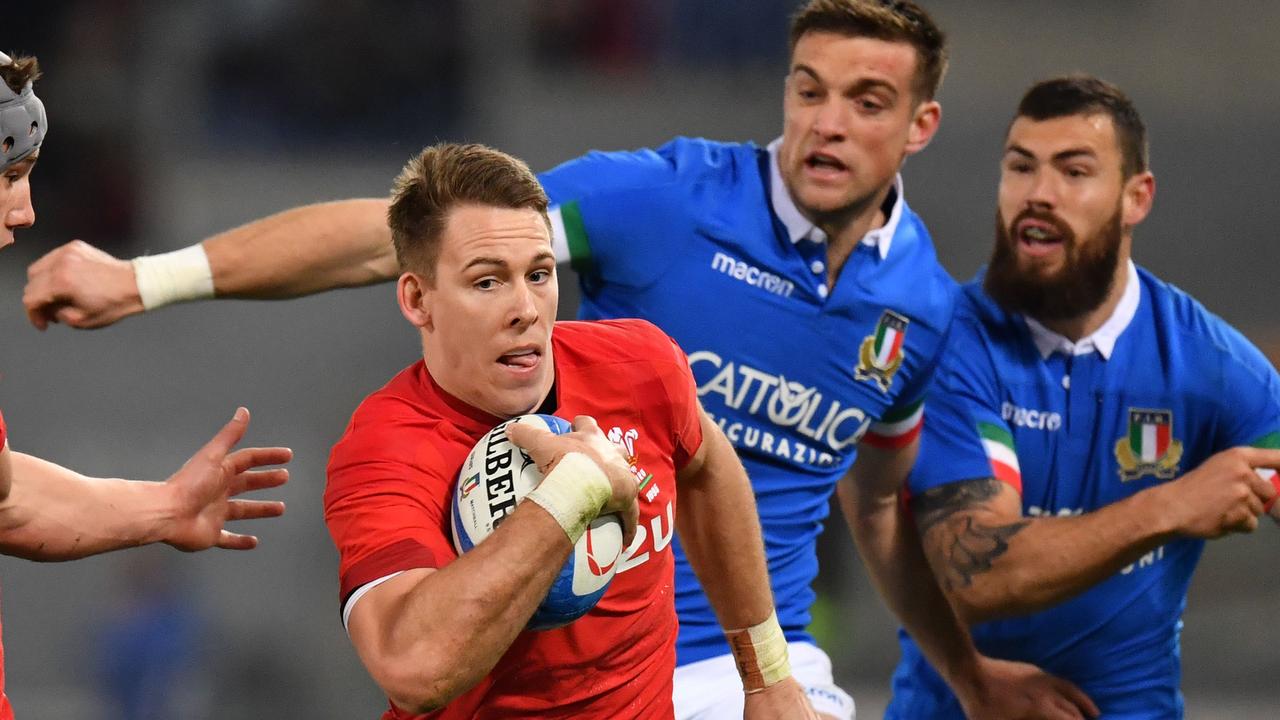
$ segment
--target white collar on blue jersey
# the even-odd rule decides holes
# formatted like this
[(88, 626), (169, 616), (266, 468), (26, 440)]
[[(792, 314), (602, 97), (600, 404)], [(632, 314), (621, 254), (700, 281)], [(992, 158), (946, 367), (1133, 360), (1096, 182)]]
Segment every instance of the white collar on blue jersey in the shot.
[[(793, 201), (783, 181), (778, 162), (778, 151), (783, 139), (777, 138), (766, 147), (770, 157), (770, 168), (771, 200), (774, 211), (787, 229), (790, 239), (794, 244), (806, 238), (819, 243), (826, 243), (826, 233), (804, 217)], [(861, 244), (877, 247), (882, 260), (888, 255), (891, 243), (902, 214), (903, 203), (903, 182), (899, 173), (894, 180), (895, 198), (892, 210), (884, 225), (868, 232), (861, 240)]]
[(1023, 316), (1041, 356), (1046, 359), (1056, 351), (1068, 355), (1082, 355), (1097, 351), (1105, 360), (1110, 358), (1117, 340), (1131, 322), (1137, 311), (1140, 300), (1140, 284), (1134, 263), (1130, 259), (1124, 294), (1110, 317), (1094, 333), (1074, 343), (1065, 337), (1049, 329), (1030, 317)]

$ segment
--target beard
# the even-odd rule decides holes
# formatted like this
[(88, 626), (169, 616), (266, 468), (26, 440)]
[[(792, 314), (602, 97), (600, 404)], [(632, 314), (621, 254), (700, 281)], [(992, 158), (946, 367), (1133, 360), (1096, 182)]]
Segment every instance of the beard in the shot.
[[(1080, 242), (1068, 224), (1054, 214), (1024, 210), (1007, 225), (998, 209), (996, 221), (996, 243), (983, 284), (984, 290), (1006, 311), (1027, 315), (1039, 321), (1062, 321), (1079, 317), (1099, 307), (1106, 299), (1114, 282), (1122, 238), (1121, 209), (1118, 203), (1115, 213), (1094, 235)], [(1016, 247), (1019, 240), (1010, 229), (1029, 218), (1052, 224), (1061, 236), (1064, 248), (1064, 262), (1056, 272), (1048, 272), (1033, 258), (1020, 257)]]

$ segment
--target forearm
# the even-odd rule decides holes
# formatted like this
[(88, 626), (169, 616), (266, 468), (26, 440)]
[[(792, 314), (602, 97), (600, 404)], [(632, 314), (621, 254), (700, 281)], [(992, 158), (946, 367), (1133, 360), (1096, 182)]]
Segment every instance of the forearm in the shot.
[(971, 623), (1041, 610), (1074, 596), (1105, 579), (1176, 535), (1159, 486), (1085, 514), (1055, 518), (1021, 518), (1017, 492), (994, 479), (962, 482), (933, 489), (915, 501), (915, 513), (934, 572), (962, 616)]
[(417, 713), (438, 707), (474, 686), (490, 671), (522, 631), (566, 561), (573, 547), (561, 526), (545, 510), (531, 502), (522, 503), (489, 538), (438, 571), (427, 574), (376, 613), (381, 619), (372, 635), (356, 625), (361, 619), (353, 613), (351, 633), (370, 672), (397, 705)]
[(174, 518), (172, 498), (163, 483), (87, 477), (58, 465), (22, 453), (10, 453), (12, 481), (9, 494), (0, 504), (0, 552), (32, 560), (45, 561), (71, 560), (113, 550), (161, 541)]
[(681, 475), (678, 493), (677, 526), (682, 546), (723, 628), (730, 630), (750, 627), (767, 619), (774, 609), (757, 509), (750, 484), (738, 458), (724, 436), (718, 433), (706, 433), (704, 443), (710, 443), (704, 461), (696, 472)]
[[(940, 674), (953, 686), (971, 681), (976, 670), (976, 652), (968, 633), (940, 588), (929, 566), (917, 532), (893, 488), (902, 486), (900, 481), (861, 477), (856, 472), (838, 485), (839, 502), (869, 576), (878, 593)], [(888, 485), (884, 492), (875, 491), (879, 482)], [(860, 459), (872, 451), (860, 451)]]
[(920, 523), (936, 574), (966, 620), (976, 622), (1038, 611), (1070, 598), (1099, 583), (1175, 536), (1161, 505), (1156, 487), (1089, 513), (1064, 517), (1022, 518), (1012, 521), (1008, 516), (982, 509), (956, 514), (937, 522), (922, 518)]
[(296, 297), (334, 288), (365, 285), (396, 278), (398, 268), (386, 219), (387, 199), (358, 199), (317, 204), (291, 209), (213, 236), (202, 243), (213, 275), (216, 296), (263, 299)]

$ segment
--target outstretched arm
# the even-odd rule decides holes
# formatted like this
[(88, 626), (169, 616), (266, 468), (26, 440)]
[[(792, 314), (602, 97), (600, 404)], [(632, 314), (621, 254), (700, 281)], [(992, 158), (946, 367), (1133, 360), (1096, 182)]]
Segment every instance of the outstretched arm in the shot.
[(705, 412), (700, 412), (703, 441), (696, 454), (679, 473), (677, 525), (682, 545), (735, 652), (747, 692), (745, 717), (751, 720), (766, 718), (815, 718), (802, 688), (790, 675), (786, 643), (776, 619), (755, 500), (747, 475), (728, 440)]
[(0, 454), (0, 552), (33, 560), (60, 561), (161, 541), (190, 552), (215, 547), (249, 550), (257, 545), (256, 537), (229, 532), (224, 526), (227, 521), (278, 516), (285, 510), (281, 502), (236, 499), (243, 492), (278, 486), (287, 481), (286, 469), (255, 470), (261, 466), (287, 462), (292, 454), (286, 448), (253, 448), (230, 452), (247, 428), (249, 413), (241, 408), (227, 425), (164, 483), (87, 477), (56, 464), (4, 448)]
[(215, 235), (190, 248), (172, 253), (130, 261), (118, 259), (77, 239), (51, 251), (30, 266), (23, 299), (31, 323), (41, 330), (58, 321), (77, 328), (101, 328), (134, 314), (173, 302), (219, 297), (266, 299), (290, 298), (337, 288), (371, 284), (396, 278), (398, 268), (386, 220), (387, 199), (356, 199), (310, 205), (287, 210)]
[(1230, 533), (1254, 531), (1265, 504), (1277, 494), (1271, 483), (1259, 476), (1255, 469), (1280, 467), (1280, 451), (1241, 447), (1219, 453), (1176, 480), (1144, 490), (1116, 503), (1076, 516), (1023, 518), (1020, 498), (1012, 487), (993, 479), (978, 479), (939, 486), (922, 493), (912, 503), (933, 572), (962, 615), (971, 622), (1038, 611), (1085, 591), (1176, 536), (1214, 538)]
[(931, 573), (914, 524), (903, 505), (900, 494), (918, 451), (919, 438), (900, 448), (883, 448), (861, 443), (853, 468), (837, 487), (841, 507), (872, 581), (880, 594), (933, 665), (952, 687), (969, 717), (994, 718), (1076, 718), (1097, 716), (1098, 710), (1091, 700), (1071, 683), (1047, 674), (1032, 665), (987, 658), (978, 654), (969, 635)]

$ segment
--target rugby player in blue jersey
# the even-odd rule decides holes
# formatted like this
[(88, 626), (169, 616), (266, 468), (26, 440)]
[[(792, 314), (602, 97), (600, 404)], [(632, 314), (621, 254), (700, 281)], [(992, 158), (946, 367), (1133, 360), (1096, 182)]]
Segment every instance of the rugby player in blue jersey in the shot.
[[(778, 612), (796, 677), (807, 686), (816, 709), (832, 718), (852, 718), (853, 700), (833, 682), (830, 662), (806, 631), (818, 566), (815, 546), (835, 487), (875, 584), (976, 717), (1079, 717), (1092, 708), (1077, 690), (1028, 666), (980, 658), (941, 593), (896, 497), (916, 454), (924, 396), (950, 322), (955, 286), (938, 264), (925, 224), (908, 208), (898, 171), (905, 157), (926, 147), (939, 125), (941, 110), (934, 97), (947, 63), (944, 36), (924, 10), (907, 1), (811, 0), (793, 18), (782, 137), (767, 147), (679, 138), (656, 150), (587, 154), (539, 176), (551, 197), (556, 253), (580, 272), (583, 318), (643, 317), (659, 325), (687, 351), (702, 402), (736, 447), (756, 490)], [(386, 199), (333, 203), (290, 210), (168, 255), (119, 262), (82, 243), (69, 244), (33, 264), (24, 298), (33, 322), (95, 327), (174, 301), (211, 297), (291, 297), (330, 288), (394, 279), (399, 274), (386, 225)], [(677, 608), (681, 619), (675, 704), (681, 718), (741, 717), (741, 688), (725, 638), (684, 556), (677, 546)]]
[[(1144, 124), (1131, 102), (1118, 88), (1091, 76), (1073, 76), (1037, 83), (1023, 98), (1007, 134), (999, 190), (996, 244), (988, 270), (964, 288), (932, 395), (920, 459), (910, 479), (911, 503), (934, 571), (986, 654), (1031, 662), (1078, 683), (1111, 720), (1181, 718), (1179, 634), (1188, 583), (1206, 540), (1253, 529), (1276, 495), (1274, 469), (1280, 462), (1280, 376), (1251, 342), (1189, 296), (1132, 264), (1133, 231), (1151, 209), (1156, 184), (1148, 166)], [(905, 637), (889, 718), (961, 718), (955, 698), (909, 638)]]

